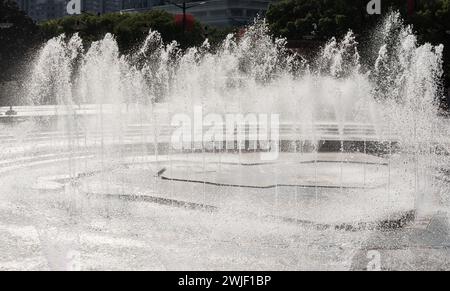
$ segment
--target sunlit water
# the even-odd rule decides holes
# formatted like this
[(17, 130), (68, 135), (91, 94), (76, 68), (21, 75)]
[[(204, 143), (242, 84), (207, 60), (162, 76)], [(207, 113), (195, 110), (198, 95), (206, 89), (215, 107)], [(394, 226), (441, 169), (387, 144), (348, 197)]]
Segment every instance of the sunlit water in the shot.
[[(143, 44), (131, 54), (121, 55), (113, 35), (108, 35), (86, 48), (79, 36), (53, 38), (42, 47), (30, 69), (26, 89), (17, 94), (26, 105), (15, 119), (2, 118), (0, 146), (2, 150), (0, 212), (0, 269), (228, 269), (350, 269), (355, 255), (376, 229), (379, 221), (395, 219), (413, 211), (418, 219), (449, 210), (448, 122), (439, 116), (437, 101), (441, 95), (442, 46), (419, 45), (410, 27), (404, 26), (398, 14), (392, 13), (372, 36), (378, 53), (373, 64), (360, 59), (356, 38), (350, 31), (342, 40), (331, 39), (312, 62), (285, 50), (285, 40), (271, 38), (263, 21), (249, 27), (242, 38), (230, 36), (217, 48), (211, 49), (207, 41), (200, 47), (182, 51), (176, 43), (164, 44), (157, 32), (151, 31)], [(230, 113), (279, 114), (281, 154), (270, 162), (260, 160), (260, 148), (223, 151), (206, 141), (181, 151), (171, 146), (172, 120), (178, 114), (193, 115), (200, 105), (204, 116), (212, 113), (223, 117)], [(44, 106), (55, 101), (58, 106)]]

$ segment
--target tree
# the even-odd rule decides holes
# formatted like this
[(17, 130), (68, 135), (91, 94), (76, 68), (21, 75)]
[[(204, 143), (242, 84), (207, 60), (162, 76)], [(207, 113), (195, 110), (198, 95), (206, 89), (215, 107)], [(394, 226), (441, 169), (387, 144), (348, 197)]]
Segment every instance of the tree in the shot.
[(39, 43), (39, 30), (36, 24), (23, 12), (19, 10), (15, 2), (10, 0), (0, 0), (0, 24), (2, 24), (0, 28), (0, 82), (15, 79), (19, 66), (23, 63), (31, 49)]
[(17, 91), (20, 85), (18, 81), (23, 79), (23, 72), (31, 53), (33, 52), (33, 48), (40, 44), (40, 40), (39, 29), (32, 20), (19, 10), (15, 2), (10, 0), (0, 0), (0, 106), (20, 104), (20, 100), (16, 99), (14, 95)]
[(114, 13), (97, 16), (86, 14), (75, 16), (68, 16), (60, 19), (52, 20), (42, 23), (40, 27), (45, 37), (50, 38), (58, 35), (64, 33), (68, 35), (78, 32), (85, 42), (89, 42), (101, 39), (108, 32), (115, 35), (120, 49), (122, 53), (135, 48), (142, 43), (147, 35), (150, 29), (160, 32), (164, 41), (168, 42), (174, 40), (178, 41), (182, 47), (186, 47), (200, 45), (204, 39), (204, 34), (202, 26), (196, 21), (192, 28), (183, 33), (182, 26), (176, 25), (174, 16), (164, 11), (158, 10), (152, 10), (144, 13)]
[(286, 37), (289, 39), (301, 39), (305, 36), (313, 35), (322, 39), (346, 33), (350, 27), (357, 32), (368, 23), (369, 18), (365, 10), (366, 0), (282, 0), (271, 5), (267, 13), (267, 19), (270, 25), (271, 30), (275, 35)]
[[(421, 0), (416, 13), (409, 18), (409, 22), (413, 25), (418, 35), (421, 42), (429, 42), (435, 44), (440, 43), (444, 44), (444, 73), (445, 81), (444, 86), (449, 89), (450, 87), (450, 0)], [(443, 100), (444, 107), (448, 107), (450, 104), (450, 100)]]
[[(369, 15), (366, 10), (368, 0), (282, 0), (272, 4), (267, 13), (267, 19), (272, 33), (276, 36), (285, 37), (289, 40), (296, 40), (313, 37), (324, 41), (334, 36), (341, 37), (350, 29), (358, 35), (360, 43), (370, 43), (373, 39), (373, 30), (379, 22), (383, 16)], [(416, 0), (416, 6), (413, 14), (408, 13), (408, 0), (382, 0), (384, 13), (390, 10), (399, 10), (408, 24), (412, 24), (420, 42), (429, 42), (436, 45), (442, 43), (445, 47), (444, 54), (445, 86), (450, 87), (450, 0)], [(367, 60), (372, 56), (371, 52), (367, 52)]]

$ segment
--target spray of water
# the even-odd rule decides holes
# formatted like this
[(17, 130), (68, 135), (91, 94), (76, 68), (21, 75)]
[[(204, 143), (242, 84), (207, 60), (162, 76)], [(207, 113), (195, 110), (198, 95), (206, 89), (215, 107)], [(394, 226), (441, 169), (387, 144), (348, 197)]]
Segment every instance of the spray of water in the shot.
[[(182, 50), (176, 42), (164, 43), (158, 31), (150, 31), (142, 45), (129, 55), (121, 54), (114, 36), (110, 34), (86, 47), (78, 35), (55, 37), (44, 45), (31, 65), (27, 88), (22, 94), (31, 108), (31, 113), (45, 111), (40, 117), (19, 125), (2, 126), (2, 152), (6, 153), (0, 167), (3, 195), (8, 195), (7, 204), (0, 200), (0, 208), (11, 209), (12, 224), (27, 217), (37, 230), (36, 237), (51, 268), (64, 269), (79, 262), (81, 251), (88, 243), (95, 254), (87, 264), (99, 268), (110, 261), (104, 254), (125, 253), (124, 267), (143, 268), (129, 259), (154, 257), (162, 268), (177, 269), (182, 261), (190, 268), (198, 266), (220, 269), (241, 268), (249, 265), (241, 246), (251, 250), (258, 269), (265, 267), (267, 254), (273, 252), (274, 260), (267, 260), (267, 267), (279, 267), (284, 255), (286, 263), (280, 268), (293, 268), (292, 259), (297, 255), (298, 263), (317, 269), (319, 255), (352, 261), (353, 255), (342, 253), (359, 249), (368, 232), (341, 232), (334, 229), (358, 229), (360, 222), (377, 221), (397, 212), (436, 210), (445, 201), (444, 212), (449, 210), (448, 130), (440, 116), (437, 102), (441, 93), (442, 59), (443, 47), (419, 43), (411, 28), (405, 25), (398, 13), (390, 13), (378, 30), (375, 62), (368, 65), (359, 52), (357, 38), (350, 30), (342, 39), (333, 38), (322, 47), (313, 61), (285, 49), (286, 39), (272, 39), (264, 20), (256, 21), (241, 37), (230, 35), (217, 47), (211, 47), (207, 40), (199, 47)], [(252, 113), (277, 113), (280, 117), (280, 144), (287, 141), (278, 160), (267, 163), (259, 161), (255, 152), (242, 150), (227, 152), (200, 142), (199, 150), (177, 152), (170, 146), (171, 116), (175, 113), (192, 114), (196, 106), (202, 106), (203, 114)], [(25, 228), (26, 250), (30, 249), (28, 228)], [(147, 248), (146, 256), (127, 256), (143, 252)], [(58, 111), (56, 115), (47, 113), (48, 108)], [(107, 246), (107, 251), (101, 253), (98, 248)], [(233, 250), (224, 257), (223, 250)], [(293, 221), (306, 226), (291, 225)], [(165, 205), (139, 202), (150, 201)], [(182, 205), (190, 209), (175, 208)], [(40, 108), (48, 104), (58, 105)]]
[[(381, 42), (376, 60), (372, 67), (362, 66), (356, 36), (350, 31), (341, 39), (331, 39), (321, 50), (315, 60), (309, 61), (285, 49), (286, 39), (272, 39), (264, 19), (247, 28), (242, 38), (230, 34), (218, 48), (211, 48), (207, 40), (202, 46), (182, 51), (176, 42), (164, 44), (158, 31), (150, 31), (142, 46), (131, 55), (121, 55), (113, 35), (109, 34), (85, 48), (77, 34), (68, 39), (63, 35), (51, 40), (42, 48), (33, 68), (27, 97), (31, 104), (44, 104), (53, 102), (70, 108), (83, 103), (96, 104), (99, 108), (100, 132), (104, 132), (105, 125), (103, 114), (107, 111), (115, 116), (108, 124), (117, 138), (123, 138), (125, 125), (130, 122), (155, 124), (153, 111), (155, 104), (167, 104), (167, 113), (180, 112), (192, 112), (194, 106), (202, 106), (204, 113), (253, 112), (279, 113), (283, 122), (289, 122), (296, 131), (295, 145), (309, 143), (316, 152), (320, 147), (315, 125), (325, 122), (337, 125), (341, 143), (341, 153), (344, 153), (344, 138), (347, 124), (363, 124), (375, 127), (375, 135), (380, 144), (374, 153), (391, 158), (395, 154), (403, 154), (415, 169), (413, 187), (420, 198), (430, 189), (432, 172), (439, 158), (433, 149), (443, 144), (444, 136), (438, 130), (442, 122), (438, 116), (438, 104), (441, 83), (443, 46), (419, 45), (411, 27), (404, 25), (399, 13), (390, 13), (378, 31)], [(135, 106), (140, 113), (133, 117), (122, 117), (124, 106)], [(153, 132), (163, 130), (157, 125)]]

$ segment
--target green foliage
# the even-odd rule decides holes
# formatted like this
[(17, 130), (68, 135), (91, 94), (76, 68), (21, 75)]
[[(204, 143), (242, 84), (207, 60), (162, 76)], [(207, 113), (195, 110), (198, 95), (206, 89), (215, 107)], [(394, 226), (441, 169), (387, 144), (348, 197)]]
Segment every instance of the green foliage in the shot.
[(37, 46), (39, 39), (39, 33), (38, 28), (31, 19), (19, 10), (15, 2), (10, 0), (0, 0), (0, 23), (4, 25), (8, 24), (9, 27), (0, 28), (0, 82), (13, 79), (21, 62), (25, 60), (27, 55), (36, 44)]
[[(320, 37), (325, 38), (342, 35), (350, 29), (357, 33), (362, 33), (369, 29), (372, 29), (382, 16), (374, 15), (369, 15), (366, 11), (366, 6), (369, 0), (281, 0), (271, 5), (267, 14), (267, 19), (270, 25), (271, 30), (275, 35), (286, 37), (289, 39), (301, 39), (305, 36), (313, 34), (313, 30)], [(415, 14), (411, 16), (407, 16), (407, 1), (403, 0), (382, 0), (384, 12), (392, 9), (399, 10), (408, 22), (414, 25), (420, 36), (427, 40), (443, 40), (445, 37), (445, 31), (450, 29), (450, 0), (420, 0)], [(314, 25), (317, 25), (317, 30), (314, 29)]]
[[(283, 0), (275, 2), (271, 5), (267, 14), (267, 19), (274, 34), (294, 39), (300, 39), (306, 35), (310, 35), (314, 30), (313, 24), (318, 25), (316, 33), (319, 37), (327, 38), (332, 36), (341, 35), (351, 29), (358, 33), (370, 28), (379, 21), (380, 16), (376, 15), (369, 15), (366, 10), (368, 0)], [(399, 10), (405, 15), (407, 11), (407, 4), (406, 0), (382, 0), (382, 7), (385, 12), (392, 9)], [(428, 9), (435, 10), (441, 6), (439, 2), (448, 2), (448, 0), (421, 0), (420, 3)], [(297, 24), (292, 27), (292, 23)]]
[(143, 42), (150, 29), (160, 32), (164, 41), (168, 42), (174, 40), (180, 43), (181, 47), (186, 47), (200, 45), (204, 39), (204, 34), (202, 26), (197, 22), (195, 22), (192, 29), (188, 30), (184, 33), (182, 27), (176, 24), (173, 15), (161, 10), (152, 10), (144, 13), (114, 13), (97, 16), (85, 14), (77, 16), (68, 16), (60, 19), (52, 20), (40, 24), (40, 27), (45, 37), (50, 38), (58, 35), (62, 33), (69, 35), (78, 32), (85, 42), (91, 42), (103, 38), (106, 33), (113, 33), (116, 37), (121, 51), (124, 52), (131, 50)]
[[(370, 40), (374, 28), (383, 16), (375, 15), (369, 15), (366, 10), (368, 0), (281, 0), (272, 4), (267, 13), (267, 19), (272, 33), (276, 36), (281, 36), (293, 40), (297, 40), (313, 36), (318, 39), (326, 40), (333, 36), (342, 36), (350, 29), (360, 36), (360, 42), (365, 43)], [(445, 45), (444, 62), (447, 86), (450, 86), (450, 0), (419, 0), (414, 15), (407, 15), (407, 0), (382, 0), (383, 13), (393, 9), (401, 12), (407, 23), (412, 24), (421, 42), (429, 42), (435, 44), (441, 43)]]
[(267, 13), (267, 19), (270, 25), (271, 31), (276, 35), (286, 37), (289, 39), (301, 39), (305, 36), (313, 35), (323, 39), (336, 35), (343, 34), (351, 27), (358, 29), (363, 24), (367, 23), (368, 17), (362, 7), (364, 1), (358, 0), (282, 0), (271, 5)]
[(229, 34), (235, 34), (238, 32), (238, 28), (228, 27), (230, 28), (221, 28), (209, 27), (205, 27), (205, 37), (207, 37), (212, 47), (214, 48), (219, 46), (227, 36)]

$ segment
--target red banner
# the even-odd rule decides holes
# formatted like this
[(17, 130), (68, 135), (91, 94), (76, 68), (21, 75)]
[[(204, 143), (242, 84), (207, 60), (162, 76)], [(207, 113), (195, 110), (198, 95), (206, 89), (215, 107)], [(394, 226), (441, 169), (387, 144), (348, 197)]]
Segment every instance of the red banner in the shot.
[(190, 14), (186, 14), (185, 16), (185, 20), (184, 20), (183, 19), (183, 14), (176, 14), (175, 17), (175, 24), (181, 27), (183, 26), (183, 21), (185, 21), (184, 22), (185, 28), (188, 31), (192, 30), (194, 26), (195, 22), (195, 20), (194, 16)]

